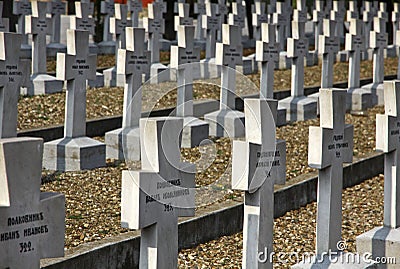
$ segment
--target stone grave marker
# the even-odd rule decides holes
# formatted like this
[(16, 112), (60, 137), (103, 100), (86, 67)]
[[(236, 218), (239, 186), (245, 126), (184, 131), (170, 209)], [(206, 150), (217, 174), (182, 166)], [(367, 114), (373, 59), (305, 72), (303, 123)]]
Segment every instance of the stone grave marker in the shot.
[(277, 25), (277, 42), (279, 45), (279, 51), (283, 52), (284, 50), (285, 52), (285, 43), (286, 36), (287, 36), (285, 32), (287, 28), (286, 24), (289, 24), (289, 17), (285, 9), (286, 9), (285, 4), (284, 2), (277, 2), (276, 5), (276, 12), (272, 14), (273, 18), (273, 24)]
[(63, 82), (56, 80), (56, 78), (47, 74), (47, 62), (46, 39), (46, 35), (52, 34), (51, 24), (51, 20), (46, 17), (47, 6), (49, 2), (47, 2), (32, 0), (31, 5), (32, 11), (32, 15), (26, 15), (26, 24), (25, 28), (26, 34), (32, 34), (32, 72), (31, 76), (32, 86), (28, 87), (27, 95), (33, 95), (44, 94), (62, 92)]
[[(220, 19), (220, 23), (222, 27), (222, 24), (226, 23), (226, 17), (229, 13), (229, 9), (227, 5), (225, 0), (218, 0), (218, 10), (217, 14)], [(219, 30), (218, 28), (217, 37), (217, 41), (221, 42), (222, 40), (222, 28), (221, 26)]]
[[(307, 11), (306, 0), (296, 0), (296, 9), (293, 10), (293, 21), (297, 21), (306, 23), (308, 20), (307, 15)], [(285, 6), (288, 7), (288, 6), (289, 5)]]
[[(310, 167), (318, 169), (317, 219), (316, 244), (316, 256), (311, 259), (309, 258), (292, 267), (293, 268), (336, 268), (366, 268), (370, 267), (346, 267), (346, 262), (352, 261), (343, 256), (350, 256), (355, 254), (343, 252), (338, 248), (338, 244), (342, 239), (341, 233), (342, 221), (342, 198), (343, 176), (343, 163), (351, 163), (353, 156), (353, 126), (345, 123), (345, 110), (346, 90), (338, 89), (320, 89), (321, 114), (319, 127), (315, 126), (309, 127), (309, 139), (308, 162)], [(322, 253), (331, 253), (331, 255), (325, 255)]]
[(216, 64), (221, 66), (221, 78), (220, 101), (220, 110), (206, 114), (204, 118), (210, 125), (209, 135), (220, 137), (240, 137), (244, 136), (244, 113), (235, 110), (236, 71), (235, 67), (242, 62), (242, 58), (243, 48), (241, 44), (241, 38), (240, 29), (238, 26), (223, 24), (222, 29), (224, 34), (222, 43), (217, 43), (216, 48)]
[(386, 22), (384, 18), (374, 17), (373, 22), (374, 26), (374, 30), (369, 32), (370, 40), (370, 46), (373, 50), (373, 83), (361, 87), (368, 90), (371, 92), (372, 101), (371, 102), (371, 106), (376, 104), (380, 105), (384, 105), (384, 89), (383, 85), (384, 75), (384, 51), (387, 47), (388, 43), (388, 35), (386, 31)]
[[(270, 15), (276, 12), (277, 11), (276, 7), (277, 1), (275, 0), (270, 0), (268, 5), (267, 8), (267, 13)], [(272, 23), (271, 19), (270, 21), (269, 19), (269, 23)]]
[(31, 56), (31, 47), (28, 43), (28, 35), (25, 34), (25, 16), (27, 15), (31, 15), (32, 13), (31, 8), (31, 4), (29, 0), (16, 0), (14, 1), (13, 2), (13, 14), (17, 16), (18, 16), (18, 22), (17, 33), (23, 34), (22, 35), (21, 52), (21, 56), (25, 58), (30, 58)]
[[(243, 243), (243, 249), (242, 268), (272, 268), (272, 261), (269, 255), (273, 250), (274, 199), (274, 184), (285, 184), (286, 170), (286, 144), (284, 140), (276, 140), (276, 115), (277, 101), (264, 99), (246, 99), (244, 101), (246, 128), (246, 141), (235, 140), (233, 143), (232, 164), (232, 189), (245, 191), (244, 206)], [(259, 255), (262, 251), (265, 256), (261, 257)], [(267, 248), (268, 253), (264, 253)]]
[(100, 12), (103, 17), (103, 40), (98, 45), (99, 49), (99, 53), (104, 54), (114, 54), (115, 52), (115, 43), (113, 40), (113, 36), (110, 30), (110, 19), (115, 13), (114, 4), (114, 0), (103, 0), (105, 1), (101, 1)]
[(123, 171), (122, 176), (121, 207), (121, 221), (122, 227), (132, 229), (141, 229), (139, 268), (177, 268), (178, 258), (178, 217), (185, 216), (194, 216), (195, 200), (195, 165), (188, 163), (180, 162), (180, 134), (184, 120), (165, 116), (165, 118), (149, 118), (140, 120), (141, 154), (141, 171)]
[[(93, 8), (91, 3), (87, 2), (81, 2), (75, 2), (75, 9), (76, 15), (70, 17), (70, 28), (77, 30), (84, 30), (89, 32), (89, 35), (93, 36), (95, 33), (95, 25), (93, 17), (88, 15), (92, 13), (89, 11)], [(89, 85), (92, 87), (104, 87), (104, 76), (101, 72), (96, 72), (96, 80), (89, 80)], [(96, 44), (93, 43), (89, 43), (89, 53), (94, 54), (98, 53), (98, 48)]]
[(349, 52), (349, 66), (348, 89), (348, 94), (346, 102), (348, 110), (362, 110), (370, 106), (371, 100), (371, 93), (364, 89), (360, 89), (360, 67), (361, 53), (365, 48), (364, 37), (362, 34), (362, 21), (355, 19), (350, 19), (349, 33), (346, 33), (346, 37), (345, 50)]
[(316, 0), (315, 2), (315, 6), (313, 12), (314, 33), (314, 44), (315, 48), (314, 52), (317, 56), (318, 55), (319, 41), (319, 37), (323, 32), (323, 20), (326, 16), (326, 15), (324, 7), (324, 1)]
[[(115, 12), (114, 17), (110, 17), (110, 32), (115, 35), (116, 39), (115, 46), (115, 60), (117, 65), (118, 49), (125, 49), (126, 45), (126, 40), (125, 31), (126, 27), (130, 27), (132, 22), (132, 21), (127, 19), (128, 9), (127, 5), (123, 4), (115, 4), (114, 8)], [(104, 85), (107, 87), (113, 87), (117, 86), (122, 87), (125, 85), (124, 75), (120, 76), (117, 75), (117, 68), (115, 65), (114, 67), (107, 69), (103, 71), (104, 79)]]
[(253, 35), (256, 40), (260, 40), (261, 38), (261, 24), (263, 23), (267, 23), (268, 21), (268, 15), (266, 12), (266, 4), (267, 3), (263, 2), (256, 1), (254, 4), (255, 11), (254, 12), (252, 15), (253, 29), (254, 27), (253, 34)]
[(206, 52), (205, 59), (200, 61), (200, 70), (202, 78), (212, 78), (220, 76), (220, 69), (215, 63), (215, 57), (216, 41), (217, 33), (222, 26), (220, 16), (217, 15), (218, 9), (218, 4), (210, 3), (205, 4), (206, 9), (206, 13), (203, 17), (202, 21), (203, 25), (202, 26), (205, 31), (206, 29)]
[(166, 66), (160, 63), (160, 40), (165, 30), (165, 22), (162, 14), (166, 12), (166, 4), (163, 2), (155, 2), (148, 5), (148, 17), (143, 19), (143, 24), (145, 29), (148, 34), (148, 48), (151, 53), (151, 62), (150, 75), (152, 83), (158, 83), (165, 80), (169, 80), (169, 73), (164, 77), (159, 76), (159, 74), (166, 70)]
[(130, 18), (132, 22), (132, 27), (139, 27), (139, 13), (142, 12), (143, 8), (142, 0), (129, 0), (127, 1), (128, 11), (130, 15)]
[(0, 138), (11, 138), (17, 136), (18, 99), (20, 94), (20, 87), (28, 85), (29, 79), (29, 60), (20, 60), (19, 53), (20, 55), (20, 48), (22, 37), (22, 35), (8, 32), (0, 32), (0, 94), (2, 97), (0, 100)]
[(392, 11), (392, 15), (391, 19), (392, 21), (393, 37), (393, 44), (396, 44), (396, 34), (395, 34), (397, 30), (400, 30), (400, 4), (398, 3), (393, 3), (393, 6), (394, 10)]
[(51, 30), (52, 28), (51, 36), (51, 40), (49, 44), (47, 46), (47, 55), (51, 57), (55, 57), (57, 52), (66, 52), (66, 45), (60, 43), (61, 21), (61, 15), (65, 15), (66, 13), (66, 8), (67, 2), (66, 2), (62, 0), (53, 0), (47, 5), (48, 9), (47, 13), (51, 14)]
[(335, 35), (341, 39), (342, 40), (344, 40), (344, 21), (346, 13), (345, 2), (338, 0), (337, 1), (333, 1), (333, 10), (330, 11), (330, 19), (334, 21), (336, 21), (336, 26)]
[(122, 160), (126, 159), (130, 161), (136, 160), (140, 160), (140, 136), (139, 121), (141, 116), (142, 100), (142, 74), (148, 74), (150, 67), (150, 61), (151, 57), (149, 51), (144, 49), (145, 39), (145, 32), (144, 28), (139, 28), (127, 27), (125, 31), (126, 35), (126, 49), (118, 49), (118, 56), (117, 73), (121, 75), (125, 76), (124, 94), (123, 113), (122, 128), (117, 129), (106, 133), (105, 138), (105, 142), (107, 146), (106, 151), (107, 158), (112, 158)]
[(57, 79), (67, 82), (66, 105), (65, 112), (64, 137), (44, 144), (44, 167), (49, 170), (68, 171), (76, 171), (95, 168), (105, 166), (105, 152), (106, 148), (105, 144), (93, 139), (86, 137), (86, 95), (87, 79), (96, 79), (96, 55), (89, 54), (89, 31), (68, 29), (67, 34), (67, 54), (57, 53)]
[[(276, 41), (276, 25), (272, 24), (262, 23), (261, 26), (261, 40), (256, 40), (256, 61), (261, 63), (260, 86), (260, 99), (273, 99), (274, 72), (274, 68), (279, 60), (279, 54), (278, 45)], [(283, 126), (286, 122), (286, 109), (281, 109), (277, 111), (276, 126)]]
[(195, 26), (183, 26), (179, 25), (177, 34), (178, 40), (178, 46), (171, 46), (170, 67), (176, 70), (177, 90), (177, 97), (176, 116), (184, 119), (182, 138), (182, 147), (187, 148), (192, 148), (200, 145), (202, 141), (208, 138), (209, 132), (209, 127), (208, 123), (193, 116), (193, 77), (194, 65), (200, 61), (200, 49), (194, 46), (194, 36)]
[[(385, 102), (385, 114), (376, 114), (376, 150), (384, 152), (384, 214), (383, 227), (377, 227), (361, 235), (357, 236), (356, 241), (358, 254), (371, 253), (373, 259), (385, 257), (399, 257), (400, 243), (399, 238), (400, 232), (398, 228), (400, 227), (400, 210), (399, 189), (400, 185), (399, 164), (398, 152), (400, 148), (400, 81), (385, 81), (384, 86), (385, 92), (384, 96)], [(387, 264), (384, 268), (398, 268), (400, 261), (396, 260), (396, 264)]]
[[(396, 42), (395, 46), (397, 55), (400, 55), (400, 30), (398, 30), (392, 35), (396, 35)], [(397, 58), (399, 59), (398, 62), (397, 79), (400, 79), (400, 57)]]
[(190, 8), (190, 4), (184, 3), (178, 3), (178, 15), (174, 17), (174, 28), (176, 32), (178, 31), (178, 27), (179, 25), (184, 26), (192, 26), (193, 24), (193, 18), (191, 18), (189, 14)]
[(372, 25), (374, 17), (376, 13), (374, 9), (372, 9), (372, 4), (371, 2), (367, 2), (366, 8), (362, 13), (362, 19), (364, 23), (365, 42), (365, 46), (366, 50), (370, 47), (370, 38), (369, 34), (372, 29)]
[(232, 7), (232, 13), (229, 13), (228, 16), (228, 20), (229, 24), (239, 26), (242, 30), (245, 26), (245, 7), (243, 4), (242, 0), (236, 0), (231, 3)]
[(65, 212), (65, 197), (62, 193), (40, 192), (42, 165), (43, 139), (39, 138), (20, 137), (22, 138), (6, 138), (0, 140), (0, 165), (2, 172), (0, 178), (1, 191), (0, 196), (0, 268), (20, 268), (35, 269), (40, 268), (40, 258), (51, 258), (64, 256)]
[(178, 14), (179, 12), (179, 4), (182, 3), (183, 3), (183, 4), (187, 2), (184, 0), (178, 0), (175, 2), (174, 0), (174, 14)]
[(280, 101), (279, 102), (279, 108), (286, 109), (287, 121), (294, 121), (310, 119), (316, 117), (317, 109), (317, 103), (314, 99), (304, 96), (304, 59), (308, 52), (308, 40), (305, 36), (305, 22), (292, 21), (292, 38), (287, 38), (287, 57), (292, 59), (291, 84), (291, 96)]
[[(322, 56), (322, 65), (321, 84), (321, 88), (333, 88), (333, 74), (334, 72), (333, 67), (335, 58), (340, 48), (340, 39), (335, 34), (336, 22), (328, 19), (323, 19), (323, 35), (319, 35), (319, 52)], [(310, 98), (314, 98), (315, 100), (319, 101), (319, 92), (309, 95)], [(320, 115), (320, 108), (318, 104), (317, 110), (317, 114)]]
[(206, 1), (204, 0), (197, 0), (196, 4), (195, 2), (194, 5), (194, 14), (198, 15), (197, 16), (197, 23), (196, 27), (195, 38), (198, 40), (204, 40), (205, 38), (205, 32), (203, 28), (203, 16), (206, 15)]
[(9, 32), (9, 19), (7, 18), (3, 18), (3, 2), (0, 2), (0, 32)]
[(346, 21), (349, 22), (353, 19), (359, 19), (359, 14), (357, 1), (353, 0), (350, 0), (348, 3), (349, 7), (346, 13)]

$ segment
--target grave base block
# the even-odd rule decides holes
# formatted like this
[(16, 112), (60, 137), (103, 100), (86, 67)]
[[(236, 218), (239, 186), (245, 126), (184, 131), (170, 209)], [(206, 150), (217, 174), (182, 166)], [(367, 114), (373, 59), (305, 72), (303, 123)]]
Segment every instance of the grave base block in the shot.
[(105, 135), (106, 153), (106, 157), (114, 159), (123, 160), (135, 161), (140, 160), (140, 127), (133, 127), (131, 128), (120, 128), (106, 133)]
[(115, 41), (103, 41), (99, 43), (98, 44), (98, 54), (103, 55), (107, 54), (111, 54), (111, 55), (115, 54), (116, 45)]
[(64, 138), (48, 142), (44, 144), (43, 161), (43, 167), (50, 170), (67, 171), (74, 171), (92, 169), (105, 166), (106, 154), (106, 148), (105, 144), (93, 139), (86, 137), (80, 137), (76, 138)]
[(103, 71), (104, 81), (104, 86), (107, 87), (124, 87), (125, 81), (125, 75), (118, 75), (117, 72), (116, 67), (112, 67)]
[(97, 88), (100, 87), (104, 87), (104, 75), (102, 73), (98, 72), (96, 72), (96, 80), (88, 80), (88, 85), (91, 87)]
[(317, 103), (317, 115), (320, 115), (319, 99), (320, 94), (321, 93), (317, 92), (316, 93), (308, 95), (308, 98), (314, 99)]
[(244, 113), (239, 111), (233, 110), (220, 110), (204, 115), (204, 119), (209, 123), (209, 135), (219, 137), (228, 137), (232, 138), (243, 137), (245, 134), (245, 130), (244, 121), (245, 117)]
[(307, 258), (307, 260), (301, 262), (291, 267), (293, 269), (345, 269), (343, 268), (350, 269), (364, 269), (368, 268), (370, 269), (377, 268), (376, 264), (371, 260), (365, 260), (363, 257), (356, 254), (345, 252), (347, 253), (341, 252), (338, 254), (325, 255), (322, 257), (317, 257)]
[(370, 84), (364, 85), (362, 88), (370, 91), (372, 95), (372, 105), (384, 105), (384, 84), (382, 83), (372, 83)]
[(94, 43), (89, 43), (89, 54), (96, 54), (96, 55), (100, 53), (98, 53), (99, 49), (98, 46)]
[(352, 89), (348, 89), (347, 95), (346, 98), (346, 106), (347, 110), (356, 111), (360, 111), (365, 110), (373, 106), (372, 94), (369, 90), (361, 88), (354, 88)]
[(308, 52), (306, 57), (305, 66), (313, 66), (318, 64), (319, 57), (318, 56), (318, 52), (314, 50), (315, 51), (312, 51)]
[(208, 139), (209, 133), (209, 124), (206, 122), (197, 118), (193, 117), (185, 117), (184, 120), (182, 136), (182, 142), (181, 146), (184, 148), (191, 148), (196, 147), (200, 145), (202, 141)]
[(49, 94), (61, 92), (63, 88), (63, 81), (58, 80), (57, 81), (55, 77), (45, 74), (39, 74), (31, 76), (31, 86), (25, 89), (27, 91), (20, 94), (25, 94), (30, 96), (35, 95)]
[(395, 45), (389, 45), (388, 47), (387, 45), (386, 52), (387, 57), (392, 58), (398, 57), (397, 56), (397, 50)]
[(400, 266), (400, 229), (394, 229), (387, 227), (377, 227), (361, 235), (357, 236), (356, 241), (357, 251), (361, 256), (365, 253), (372, 253), (372, 259), (381, 261), (390, 257), (396, 257), (396, 263), (389, 264), (390, 262), (385, 263), (387, 264), (379, 263), (377, 268), (398, 269)]
[(316, 118), (317, 116), (317, 102), (315, 99), (309, 98), (305, 96), (293, 97), (291, 96), (279, 101), (278, 105), (278, 109), (286, 109), (286, 119), (288, 122), (299, 121)]
[(202, 50), (205, 51), (206, 49), (206, 41), (204, 40), (200, 40), (196, 39), (194, 42), (194, 46), (197, 47), (198, 47)]
[(342, 50), (343, 51), (339, 51), (339, 52), (336, 56), (337, 63), (338, 62), (348, 62), (349, 58), (349, 54), (348, 51)]
[(153, 63), (152, 65), (151, 63), (150, 74), (150, 84), (156, 84), (168, 81), (170, 80), (170, 72), (168, 71), (166, 66), (160, 63)]
[(221, 67), (216, 65), (215, 62), (215, 58), (210, 58), (212, 59), (204, 59), (200, 61), (200, 67), (201, 77), (205, 79), (212, 78), (216, 78), (221, 76)]
[(287, 121), (286, 120), (286, 110), (284, 109), (277, 109), (277, 120), (276, 125), (277, 127), (286, 125)]
[(247, 57), (243, 57), (242, 60), (242, 65), (238, 65), (236, 68), (237, 72), (239, 72), (245, 75), (252, 74), (253, 72), (253, 62), (251, 58)]
[(51, 43), (47, 45), (47, 50), (46, 48), (47, 53), (47, 57), (56, 57), (57, 53), (65, 53), (67, 52), (66, 45), (58, 43)]

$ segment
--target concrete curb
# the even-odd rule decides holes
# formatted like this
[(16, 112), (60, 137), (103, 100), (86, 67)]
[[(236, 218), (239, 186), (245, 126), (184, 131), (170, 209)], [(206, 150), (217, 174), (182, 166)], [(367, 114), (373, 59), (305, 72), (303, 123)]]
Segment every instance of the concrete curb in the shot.
[[(67, 251), (65, 258), (50, 259), (42, 260), (41, 264), (41, 268), (52, 269), (77, 269), (84, 268), (88, 269), (125, 268), (138, 268), (140, 239), (139, 232), (128, 232), (128, 233), (105, 239), (95, 242), (85, 244), (71, 251)], [(243, 215), (243, 203), (238, 201), (227, 201), (220, 204), (212, 206), (205, 211), (200, 210), (196, 213), (196, 217), (180, 220), (179, 227), (179, 248), (188, 248), (220, 237), (226, 235), (230, 235), (242, 231)], [(314, 173), (306, 175), (303, 175), (293, 180), (296, 183), (285, 186), (275, 191), (275, 202), (274, 206), (275, 214), (275, 218), (282, 216), (287, 212), (298, 208), (316, 200), (317, 194), (317, 175)], [(374, 153), (367, 157), (359, 159), (344, 167), (344, 188), (358, 184), (383, 172), (383, 153)]]

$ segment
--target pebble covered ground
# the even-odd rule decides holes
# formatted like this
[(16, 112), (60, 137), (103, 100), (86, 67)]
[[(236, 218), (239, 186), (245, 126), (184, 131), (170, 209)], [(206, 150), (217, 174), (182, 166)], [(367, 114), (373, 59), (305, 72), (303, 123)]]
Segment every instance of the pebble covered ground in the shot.
[[(84, 242), (93, 241), (127, 231), (120, 227), (120, 211), (121, 171), (127, 168), (126, 163), (108, 160), (107, 167), (86, 171), (59, 173), (50, 171), (43, 171), (42, 182), (42, 191), (54, 191), (66, 194), (66, 247), (68, 248), (76, 246)], [(231, 140), (224, 138), (219, 139), (213, 139), (214, 143), (204, 147), (182, 150), (182, 159), (198, 164), (196, 176), (196, 206), (203, 206), (227, 199), (234, 199), (242, 196), (241, 192), (230, 190), (231, 156)], [(313, 171), (307, 164), (308, 132), (308, 126), (319, 125), (319, 119), (291, 124), (277, 129), (277, 137), (287, 141), (287, 177), (288, 181), (299, 175)], [(354, 153), (355, 157), (374, 151), (375, 142), (374, 138), (375, 118), (375, 113), (383, 113), (383, 106), (369, 109), (366, 116), (346, 115), (346, 121), (354, 123)], [(140, 169), (140, 163), (136, 162), (129, 165), (130, 169)]]
[[(359, 235), (383, 224), (383, 176), (379, 176), (365, 181), (363, 183), (344, 190), (342, 195), (343, 199), (342, 208), (343, 212), (342, 227), (342, 238), (345, 243), (343, 245), (347, 251), (356, 252), (355, 238)], [(315, 249), (316, 207), (316, 203), (314, 202), (302, 208), (288, 212), (282, 217), (275, 219), (274, 224), (274, 251), (280, 254), (279, 259), (275, 256), (274, 264), (274, 268), (288, 268), (296, 263), (296, 259), (295, 252), (300, 258), (306, 253), (314, 253)], [(242, 250), (243, 242), (242, 232), (231, 236), (225, 236), (215, 240), (199, 245), (195, 248), (182, 250), (179, 254), (179, 268), (191, 268), (195, 269), (200, 268), (241, 268)]]
[[(128, 231), (120, 227), (120, 195), (121, 171), (127, 168), (126, 163), (108, 160), (107, 167), (87, 171), (60, 173), (43, 170), (42, 182), (42, 191), (54, 191), (66, 194), (66, 249), (85, 243)], [(233, 192), (229, 189), (231, 148), (230, 139), (212, 139), (212, 145), (199, 148), (182, 150), (182, 159), (197, 163), (196, 184), (204, 201), (197, 199), (197, 204), (201, 205), (225, 199), (241, 199), (241, 192)], [(377, 225), (380, 220), (376, 213), (382, 211), (381, 205), (382, 197), (378, 195), (382, 188), (382, 178), (375, 178), (360, 185), (345, 191), (349, 196), (343, 204), (345, 210), (344, 227), (344, 237), (349, 243), (349, 250), (354, 250), (354, 236)], [(315, 204), (311, 204), (304, 208), (288, 213), (276, 221), (275, 240), (276, 250), (293, 251), (313, 251), (315, 223)], [(191, 250), (185, 250), (180, 253), (180, 267), (185, 268), (191, 266), (199, 268), (240, 268), (242, 236), (238, 234), (207, 243)], [(65, 93), (44, 96), (20, 97), (18, 129), (27, 129), (64, 123), (64, 105)], [(312, 171), (307, 164), (308, 127), (319, 125), (319, 119), (291, 124), (277, 129), (277, 137), (287, 141), (287, 177), (289, 181), (296, 176)], [(123, 88), (88, 89), (87, 116), (89, 119), (122, 114)], [(354, 156), (358, 157), (375, 150), (375, 113), (383, 113), (383, 107), (377, 107), (369, 110), (366, 115), (346, 115), (346, 122), (354, 124)], [(143, 108), (147, 108), (149, 103), (156, 103), (157, 107), (175, 106), (176, 91), (164, 96), (160, 90), (160, 95), (144, 91)], [(210, 81), (218, 85), (198, 84), (194, 86), (194, 95), (196, 99), (219, 98), (219, 79)], [(290, 70), (280, 70), (275, 72), (275, 90), (287, 89), (290, 87)], [(305, 68), (305, 86), (319, 85), (320, 81), (321, 66)], [(335, 81), (345, 81), (347, 76), (348, 63), (335, 63)], [(385, 74), (395, 74), (397, 70), (397, 59), (385, 59)], [(371, 77), (372, 73), (371, 61), (362, 62), (361, 77)], [(257, 93), (257, 86), (249, 87), (239, 82), (238, 94)], [(250, 75), (246, 81), (250, 79), (258, 85), (259, 75)], [(171, 82), (160, 85), (172, 90), (176, 84)], [(139, 169), (140, 163), (132, 163), (129, 167)], [(154, 100), (153, 95), (163, 97)], [(287, 268), (281, 264), (276, 268)], [(212, 195), (207, 195), (207, 191), (211, 191)], [(109, 62), (105, 66), (110, 66)], [(101, 140), (105, 138), (95, 138)]]

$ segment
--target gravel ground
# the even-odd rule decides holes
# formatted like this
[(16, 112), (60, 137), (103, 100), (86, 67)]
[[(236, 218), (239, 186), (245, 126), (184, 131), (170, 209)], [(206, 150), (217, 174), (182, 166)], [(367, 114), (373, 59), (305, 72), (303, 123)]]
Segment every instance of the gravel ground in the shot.
[[(127, 169), (126, 163), (108, 160), (107, 167), (88, 171), (57, 173), (44, 170), (42, 180), (42, 191), (54, 191), (66, 194), (66, 247), (68, 248), (76, 246), (84, 242), (93, 241), (127, 231), (120, 227), (120, 197), (121, 171)], [(182, 150), (182, 159), (197, 164), (196, 185), (196, 204), (199, 208), (222, 200), (238, 198), (242, 196), (241, 192), (230, 190), (231, 159), (231, 141), (225, 137), (221, 139), (210, 139), (214, 142), (204, 147)], [(287, 139), (287, 181), (297, 176), (312, 171), (307, 164), (308, 126), (319, 124), (319, 119), (295, 123), (277, 129), (277, 138)], [(354, 153), (356, 157), (373, 151), (375, 143), (374, 139), (375, 113), (383, 113), (383, 107), (377, 107), (369, 110), (367, 116), (346, 115), (346, 121), (354, 123), (355, 131), (354, 138), (355, 148)], [(140, 169), (140, 162), (130, 164), (130, 169)], [(96, 137), (99, 141), (104, 138)]]
[[(351, 252), (356, 252), (355, 237), (375, 227), (383, 225), (383, 176), (378, 176), (368, 180), (359, 185), (344, 190), (342, 195), (343, 199), (342, 207), (343, 211), (342, 231), (343, 239), (346, 243), (346, 249)], [(305, 253), (314, 253), (315, 247), (316, 211), (316, 204), (315, 202), (296, 210), (291, 211), (274, 221), (274, 251), (277, 253), (283, 253), (280, 260), (274, 260), (274, 268), (287, 268), (296, 263), (294, 258), (289, 258), (289, 253), (298, 253), (299, 258)], [(241, 268), (243, 239), (242, 232), (231, 236), (225, 236), (198, 246), (192, 249), (188, 249), (182, 250), (179, 254), (179, 268)]]
[[(21, 97), (18, 106), (18, 130), (35, 128), (64, 123), (65, 92), (56, 94), (28, 97)], [(123, 96), (123, 88), (103, 88), (89, 89), (87, 93), (87, 118), (90, 119), (122, 114)], [(174, 107), (176, 103), (176, 83), (172, 82), (167, 82), (160, 85), (145, 85), (143, 92), (143, 110), (147, 110), (152, 109), (154, 104), (156, 108), (167, 107)], [(197, 81), (194, 85), (194, 99), (219, 99), (219, 79), (212, 79), (205, 81)], [(239, 95), (254, 93), (258, 93), (259, 77), (258, 73), (244, 77), (237, 78), (237, 88), (236, 93)], [(321, 66), (305, 67), (305, 86), (314, 86), (320, 84)], [(276, 90), (286, 89), (290, 88), (290, 70), (277, 70), (274, 72), (275, 82), (274, 86)], [(346, 81), (348, 72), (348, 63), (336, 63), (334, 69), (334, 75), (335, 81)], [(385, 61), (385, 74), (396, 74), (397, 70), (397, 58), (387, 58)], [(372, 77), (372, 65), (370, 61), (363, 61), (361, 67), (361, 78)], [(110, 57), (108, 55), (103, 61), (108, 62)], [(251, 81), (256, 84), (250, 84)]]

